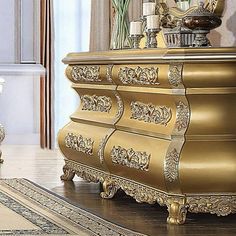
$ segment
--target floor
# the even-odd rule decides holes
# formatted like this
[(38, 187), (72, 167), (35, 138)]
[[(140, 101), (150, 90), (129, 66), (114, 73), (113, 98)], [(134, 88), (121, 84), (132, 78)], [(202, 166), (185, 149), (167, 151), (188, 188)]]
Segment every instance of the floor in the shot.
[(138, 204), (131, 198), (120, 192), (111, 200), (104, 200), (99, 197), (100, 188), (99, 184), (88, 183), (76, 177), (73, 182), (62, 182), (59, 177), (62, 174), (63, 158), (59, 151), (54, 151), (42, 150), (36, 146), (12, 146), (3, 145), (1, 148), (3, 155), (4, 162), (0, 167), (0, 174), (1, 178), (26, 178), (56, 193), (102, 217), (123, 226), (151, 236), (162, 236), (166, 235), (171, 236), (198, 236), (202, 235), (213, 236), (231, 236), (236, 235), (236, 214), (221, 218), (213, 215), (205, 214), (188, 214), (186, 224), (181, 226), (171, 226), (166, 224), (167, 212), (166, 207), (159, 207), (158, 205)]

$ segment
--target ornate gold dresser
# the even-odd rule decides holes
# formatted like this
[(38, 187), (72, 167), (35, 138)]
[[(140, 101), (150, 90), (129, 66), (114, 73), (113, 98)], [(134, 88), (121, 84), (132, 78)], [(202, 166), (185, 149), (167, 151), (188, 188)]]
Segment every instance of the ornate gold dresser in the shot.
[(71, 80), (73, 89), (80, 95), (81, 101), (79, 108), (71, 117), (71, 122), (59, 132), (58, 140), (60, 148), (65, 157), (65, 162), (63, 180), (71, 180), (75, 174), (89, 181), (99, 182), (103, 183), (104, 191), (100, 194), (104, 198), (112, 198), (116, 192), (120, 188), (139, 202), (156, 203), (167, 206), (169, 212), (168, 223), (181, 224), (185, 222), (187, 211), (196, 213), (201, 212), (215, 214), (223, 216), (236, 212), (236, 48), (181, 48), (177, 49), (128, 50), (92, 53), (71, 53), (63, 61), (67, 64), (66, 75)]

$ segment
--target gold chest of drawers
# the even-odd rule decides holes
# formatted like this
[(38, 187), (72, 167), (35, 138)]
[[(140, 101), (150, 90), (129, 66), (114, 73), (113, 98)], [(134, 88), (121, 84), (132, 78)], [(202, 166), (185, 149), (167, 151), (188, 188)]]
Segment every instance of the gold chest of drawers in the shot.
[(139, 202), (156, 203), (167, 206), (169, 212), (168, 223), (181, 224), (185, 222), (187, 211), (210, 213), (224, 216), (236, 212), (236, 58), (236, 48), (215, 48), (195, 49), (182, 49), (128, 50), (91, 53), (71, 53), (63, 60), (67, 65), (66, 74), (72, 83), (72, 87), (80, 96), (81, 100), (79, 108), (71, 117), (71, 122), (60, 131), (58, 137), (59, 146), (65, 157), (64, 174), (61, 179), (72, 180), (75, 174), (89, 181), (99, 182), (103, 183), (104, 191), (100, 194), (104, 198), (112, 198), (116, 192), (120, 188)]

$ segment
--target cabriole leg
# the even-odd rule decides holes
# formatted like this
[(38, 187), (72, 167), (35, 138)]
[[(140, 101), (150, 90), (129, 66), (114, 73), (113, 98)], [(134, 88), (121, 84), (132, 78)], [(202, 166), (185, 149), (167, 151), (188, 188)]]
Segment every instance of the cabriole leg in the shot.
[(64, 165), (63, 170), (64, 174), (61, 176), (61, 180), (65, 181), (69, 181), (73, 180), (73, 179), (75, 175), (75, 171), (74, 171), (70, 168), (67, 167), (67, 165)]
[(186, 219), (187, 210), (186, 205), (185, 203), (181, 203), (177, 201), (174, 201), (170, 203), (168, 207), (169, 215), (167, 219), (167, 223), (177, 225), (184, 224)]

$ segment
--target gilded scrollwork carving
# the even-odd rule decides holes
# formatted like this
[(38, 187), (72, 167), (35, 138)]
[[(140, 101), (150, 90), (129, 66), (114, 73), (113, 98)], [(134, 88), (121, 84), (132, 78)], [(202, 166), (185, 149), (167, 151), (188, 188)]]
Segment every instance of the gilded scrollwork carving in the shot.
[(115, 117), (115, 122), (117, 122), (121, 117), (123, 113), (124, 109), (124, 105), (122, 100), (119, 94), (118, 94), (116, 91), (115, 96), (117, 100), (117, 111)]
[(102, 184), (103, 184), (103, 192), (101, 192), (100, 196), (105, 199), (108, 199), (113, 198), (119, 188), (111, 179), (107, 178)]
[(172, 117), (172, 113), (171, 109), (165, 106), (156, 106), (150, 103), (151, 104), (146, 104), (139, 102), (135, 101), (137, 102), (132, 101), (130, 105), (131, 109), (131, 117), (129, 118), (150, 123), (165, 125), (166, 126), (171, 119)]
[(107, 113), (111, 110), (112, 106), (112, 102), (111, 98), (106, 96), (88, 95), (82, 95), (81, 98), (82, 110), (91, 111), (107, 112)]
[(186, 219), (187, 209), (187, 205), (185, 203), (181, 203), (179, 200), (179, 199), (171, 199), (171, 200), (167, 206), (168, 207), (169, 215), (167, 219), (167, 223), (177, 225), (184, 224)]
[(72, 66), (72, 70), (71, 75), (72, 79), (77, 82), (97, 82), (101, 81), (100, 74), (100, 66), (84, 66), (74, 65), (76, 66)]
[(208, 213), (215, 214), (218, 216), (224, 216), (228, 215), (232, 213), (236, 213), (236, 195), (234, 196), (229, 196), (225, 195), (227, 196), (197, 196), (187, 197), (187, 203), (189, 207), (188, 209), (190, 212), (197, 213)]
[(177, 87), (181, 84), (182, 84), (182, 76), (183, 64), (170, 64), (169, 67), (169, 75), (168, 73), (169, 82), (172, 86)]
[(134, 151), (132, 148), (128, 149), (123, 148), (120, 146), (113, 146), (112, 150), (111, 151), (111, 159), (113, 163), (129, 167), (129, 168), (133, 168), (145, 171), (148, 171), (149, 167), (150, 157), (151, 159), (151, 154), (147, 154), (147, 152)]
[(159, 69), (157, 68), (152, 67), (148, 68), (143, 68), (138, 66), (138, 67), (135, 68), (125, 67), (120, 68), (118, 75), (119, 80), (124, 84), (131, 85), (159, 85), (158, 78), (158, 73)]
[(77, 151), (80, 152), (82, 152), (86, 154), (91, 155), (93, 154), (93, 147), (94, 141), (90, 138), (85, 138), (81, 135), (76, 135), (72, 133), (68, 133), (64, 140), (65, 142), (66, 147)]
[(112, 73), (113, 65), (108, 65), (106, 71), (106, 75), (107, 81), (113, 83), (112, 77)]
[(114, 131), (114, 129), (110, 129), (107, 134), (107, 135), (104, 136), (101, 141), (99, 145), (98, 154), (98, 155), (101, 165), (104, 161), (104, 154), (105, 146), (109, 138)]
[(166, 180), (170, 182), (173, 182), (177, 180), (178, 178), (178, 172), (179, 158), (180, 156), (176, 149), (171, 150), (173, 151), (168, 152), (165, 159), (164, 168), (164, 175)]
[(180, 101), (180, 103), (179, 101), (176, 107), (177, 113), (176, 125), (177, 129), (179, 132), (183, 130), (186, 130), (188, 126), (190, 117), (190, 111), (189, 106), (184, 103), (185, 102)]

